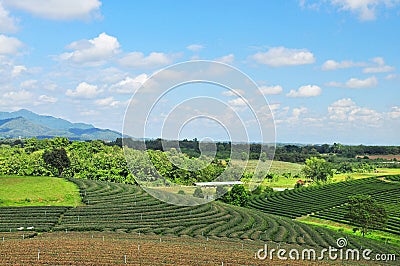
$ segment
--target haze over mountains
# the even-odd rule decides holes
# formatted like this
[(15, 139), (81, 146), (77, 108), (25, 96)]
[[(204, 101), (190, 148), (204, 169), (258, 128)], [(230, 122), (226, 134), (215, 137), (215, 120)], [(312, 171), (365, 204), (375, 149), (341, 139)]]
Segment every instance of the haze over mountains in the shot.
[(90, 124), (80, 123), (73, 123), (63, 119), (50, 116), (39, 115), (26, 109), (22, 109), (14, 112), (0, 112), (0, 138), (31, 138), (29, 137), (45, 138), (58, 136), (67, 137), (72, 140), (92, 140), (96, 139), (105, 140), (114, 140), (117, 138), (121, 137), (121, 133), (107, 129), (99, 129)]

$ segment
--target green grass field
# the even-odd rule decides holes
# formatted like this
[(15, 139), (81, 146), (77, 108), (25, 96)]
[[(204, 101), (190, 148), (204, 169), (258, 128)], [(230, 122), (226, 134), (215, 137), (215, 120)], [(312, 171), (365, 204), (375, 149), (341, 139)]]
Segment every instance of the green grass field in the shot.
[(347, 174), (349, 173), (344, 174), (340, 174), (334, 175), (333, 180), (334, 182), (345, 181), (346, 177), (350, 176), (353, 179), (357, 179), (370, 177), (375, 176), (389, 175), (393, 175), (400, 174), (400, 169), (398, 168), (378, 168), (376, 172), (366, 173), (355, 173)]
[(46, 177), (37, 177), (5, 176), (0, 176), (0, 206), (77, 206), (81, 203), (78, 186), (62, 178)]
[[(269, 172), (280, 175), (284, 173), (288, 173), (289, 171), (293, 175), (299, 174), (303, 166), (301, 164), (285, 162), (281, 161), (277, 161), (273, 160)], [(257, 160), (249, 160), (246, 167), (245, 172), (252, 173), (253, 173), (256, 168), (259, 161)], [(244, 165), (245, 161), (236, 160), (232, 162), (237, 165)]]

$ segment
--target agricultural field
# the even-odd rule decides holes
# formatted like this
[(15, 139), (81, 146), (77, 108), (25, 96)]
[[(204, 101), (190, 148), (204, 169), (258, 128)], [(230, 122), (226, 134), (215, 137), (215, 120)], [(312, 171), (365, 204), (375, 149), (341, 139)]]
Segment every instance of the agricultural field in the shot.
[[(397, 176), (389, 176), (382, 181), (385, 181), (397, 188), (395, 189), (378, 193), (373, 193), (372, 195), (375, 200), (384, 206), (389, 215), (389, 219), (385, 227), (382, 231), (390, 233), (397, 235), (400, 235), (400, 176), (396, 175)], [(334, 221), (340, 223), (350, 224), (348, 220), (344, 218), (347, 209), (343, 206), (336, 206), (315, 213), (311, 216), (322, 219)]]
[[(287, 162), (273, 160), (272, 163), (267, 161), (267, 163), (271, 163), (271, 166), (268, 172), (279, 175), (290, 172), (293, 176), (300, 173), (303, 166), (303, 165), (295, 163), (291, 163)], [(252, 173), (253, 173), (256, 168), (259, 161), (260, 160), (248, 160), (246, 167), (245, 172)], [(232, 162), (235, 164), (239, 165), (243, 165), (247, 162), (243, 161), (237, 160)]]
[(332, 181), (335, 182), (345, 181), (347, 178), (354, 179), (358, 179), (371, 177), (375, 176), (394, 175), (400, 174), (400, 168), (378, 168), (375, 172), (357, 173), (352, 173), (336, 174), (333, 176)]
[[(390, 176), (386, 177), (372, 177), (328, 184), (327, 185), (306, 187), (299, 189), (274, 193), (271, 195), (262, 195), (253, 197), (250, 206), (254, 208), (270, 214), (275, 214), (304, 221), (313, 224), (325, 225), (335, 221), (336, 225), (330, 228), (339, 228), (341, 224), (350, 224), (344, 217), (346, 210), (343, 204), (347, 201), (348, 196), (360, 194), (370, 195), (378, 202), (384, 205), (389, 215), (389, 219), (386, 226), (382, 231), (392, 234), (398, 240), (400, 233), (400, 182), (390, 180), (392, 179), (396, 180), (395, 176)], [(390, 235), (386, 235), (387, 238), (394, 238)]]
[[(272, 242), (250, 241), (237, 240), (233, 239), (178, 237), (174, 236), (163, 236), (151, 234), (104, 232), (55, 232), (36, 235), (23, 239), (20, 233), (5, 234), (5, 240), (0, 243), (0, 265), (34, 265), (38, 264), (45, 265), (105, 265), (270, 265), (288, 265), (288, 261), (276, 259), (270, 261), (269, 259), (261, 260), (256, 257), (256, 252), (266, 244), (272, 248), (284, 248), (288, 250), (295, 248), (301, 251), (306, 247), (293, 244), (280, 244)], [(306, 261), (307, 265), (343, 265), (342, 261)], [(289, 265), (304, 265), (303, 261), (292, 260)], [(362, 265), (375, 265), (364, 260)], [(346, 265), (356, 265), (356, 263), (346, 262)]]
[(75, 206), (79, 205), (81, 201), (78, 187), (74, 184), (62, 178), (25, 176), (0, 176), (0, 206)]
[[(220, 241), (232, 240), (250, 242), (270, 242), (319, 248), (336, 245), (336, 240), (341, 237), (348, 237), (349, 247), (356, 248), (367, 246), (376, 252), (388, 252), (400, 255), (400, 249), (390, 244), (384, 245), (376, 241), (320, 227), (304, 224), (285, 217), (268, 214), (258, 211), (216, 202), (198, 206), (188, 207), (181, 207), (161, 202), (148, 195), (137, 186), (124, 184), (82, 179), (68, 179), (79, 187), (81, 196), (84, 204), (73, 208), (67, 207), (61, 211), (55, 206), (40, 207), (45, 209), (36, 209), (37, 207), (26, 207), (9, 209), (13, 207), (0, 208), (0, 217), (6, 217), (1, 223), (0, 230), (8, 234), (22, 234), (32, 234), (27, 230), (27, 226), (32, 226), (46, 232), (51, 231), (65, 234), (88, 231), (124, 233), (131, 235), (156, 235), (163, 238), (176, 236), (193, 239), (198, 238), (206, 241), (212, 239)], [(53, 213), (51, 217), (44, 216), (43, 213)], [(48, 227), (40, 226), (48, 220)], [(24, 227), (21, 232), (17, 232), (17, 227)], [(30, 213), (35, 213), (39, 214), (31, 218)]]

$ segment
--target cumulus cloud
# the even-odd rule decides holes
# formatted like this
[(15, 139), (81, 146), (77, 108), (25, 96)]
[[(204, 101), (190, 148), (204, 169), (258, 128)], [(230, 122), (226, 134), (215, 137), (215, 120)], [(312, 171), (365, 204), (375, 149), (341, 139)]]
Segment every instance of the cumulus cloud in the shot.
[(63, 20), (86, 19), (99, 16), (99, 11), (102, 3), (98, 0), (30, 0), (3, 0), (4, 5), (8, 7), (18, 9), (29, 13), (39, 17), (48, 19), (57, 20)]
[(228, 104), (236, 107), (243, 107), (247, 105), (245, 101), (246, 100), (244, 100), (241, 98), (235, 98), (237, 99), (230, 100), (229, 99)]
[(29, 79), (31, 80), (26, 80), (20, 83), (20, 87), (23, 88), (37, 88), (38, 82), (38, 81), (34, 79)]
[(42, 94), (44, 95), (40, 95), (38, 99), (40, 103), (55, 103), (59, 100), (57, 98), (46, 95)]
[(14, 37), (9, 37), (5, 35), (1, 34), (0, 35), (0, 55), (12, 55), (17, 54), (20, 48), (23, 47), (23, 43), (16, 38)]
[(329, 119), (340, 122), (348, 122), (359, 123), (365, 125), (377, 125), (381, 122), (383, 118), (382, 114), (381, 114), (374, 110), (364, 107), (357, 106), (353, 100), (349, 98), (345, 98), (338, 100), (331, 104), (328, 108), (328, 113)]
[(33, 94), (30, 92), (25, 90), (21, 90), (19, 91), (10, 91), (5, 93), (1, 95), (0, 100), (0, 105), (14, 109), (19, 109), (20, 106), (25, 105), (26, 105), (32, 102)]
[(10, 16), (9, 11), (3, 8), (2, 2), (0, 2), (0, 32), (10, 33), (14, 33), (18, 30), (17, 23), (18, 25), (18, 20), (15, 18)]
[(328, 60), (324, 62), (322, 66), (322, 70), (334, 70), (347, 68), (356, 67), (361, 67), (366, 65), (366, 63), (362, 62), (344, 61), (338, 62), (334, 60)]
[(395, 106), (393, 107), (392, 107), (390, 112), (388, 112), (388, 115), (390, 119), (400, 119), (400, 108), (399, 106)]
[(292, 117), (296, 120), (298, 120), (300, 116), (301, 115), (307, 112), (308, 110), (308, 109), (304, 107), (300, 107), (298, 108), (294, 108), (292, 111)]
[(243, 95), (246, 93), (243, 90), (239, 89), (233, 89), (231, 90), (224, 90), (222, 93), (222, 95), (227, 96), (237, 96), (238, 94)]
[(285, 95), (288, 97), (314, 97), (319, 95), (322, 93), (322, 89), (319, 86), (315, 85), (304, 85), (306, 86), (302, 86), (296, 91), (297, 90), (292, 90), (287, 94)]
[(327, 86), (334, 87), (339, 87), (355, 89), (360, 88), (367, 88), (374, 87), (378, 85), (378, 81), (376, 77), (374, 76), (370, 77), (365, 79), (351, 78), (344, 83), (334, 81), (328, 82), (323, 85)]
[(24, 72), (27, 72), (28, 70), (26, 66), (22, 65), (17, 65), (13, 66), (13, 68), (11, 72), (12, 77), (16, 77), (20, 75)]
[(283, 92), (283, 88), (279, 85), (275, 85), (273, 86), (260, 86), (259, 89), (263, 95), (274, 95), (281, 94)]
[(378, 82), (377, 78), (374, 76), (364, 79), (351, 78), (345, 83), (345, 87), (350, 88), (368, 88), (377, 86)]
[(189, 45), (185, 48), (193, 52), (198, 52), (204, 48), (204, 46), (199, 44), (193, 44)]
[(247, 104), (245, 100), (242, 98), (239, 97), (228, 101), (228, 105), (234, 110), (238, 112), (238, 111), (242, 111), (246, 109), (247, 108)]
[(399, 76), (396, 74), (390, 74), (384, 77), (386, 80), (390, 80), (395, 79)]
[(226, 55), (215, 59), (215, 61), (216, 61), (228, 64), (233, 63), (233, 62), (235, 58), (234, 54), (228, 54), (230, 55)]
[(66, 47), (68, 49), (73, 51), (71, 52), (63, 53), (58, 57), (62, 60), (66, 60), (71, 61), (75, 63), (87, 65), (91, 65), (96, 66), (104, 64), (114, 56), (120, 52), (120, 45), (116, 37), (110, 36), (105, 33), (101, 33), (99, 36), (89, 40), (82, 40), (73, 42)]
[(127, 67), (147, 69), (164, 66), (172, 63), (177, 56), (178, 55), (171, 54), (167, 54), (159, 52), (153, 52), (146, 56), (141, 52), (132, 52), (127, 54), (123, 57), (119, 59), (119, 62), (122, 66)]
[(99, 86), (95, 85), (92, 85), (85, 82), (82, 82), (78, 84), (78, 85), (75, 89), (75, 90), (68, 89), (66, 92), (66, 95), (71, 97), (86, 98), (92, 98), (96, 96), (102, 92), (102, 90), (97, 87)]
[(99, 99), (95, 101), (95, 104), (102, 107), (118, 107), (121, 103), (122, 102), (115, 100), (111, 95), (110, 97)]
[(361, 21), (376, 20), (376, 11), (377, 7), (381, 6), (386, 7), (391, 7), (399, 4), (399, 1), (395, 0), (330, 0), (331, 4), (341, 10), (345, 11), (349, 11), (357, 15)]
[(145, 74), (142, 74), (135, 77), (136, 78), (127, 77), (124, 79), (114, 84), (110, 87), (110, 91), (123, 94), (130, 94), (134, 93), (147, 79), (149, 77)]
[(293, 49), (287, 48), (280, 46), (282, 47), (275, 47), (271, 48), (266, 52), (260, 52), (253, 55), (251, 57), (254, 61), (260, 64), (263, 64), (274, 67), (287, 66), (293, 66), (298, 65), (311, 64), (315, 62), (315, 58), (313, 54), (306, 49)]
[(375, 64), (375, 66), (367, 67), (363, 69), (363, 72), (366, 73), (378, 73), (391, 72), (395, 70), (395, 68), (391, 66), (386, 65), (383, 58), (381, 57), (377, 57), (370, 60), (373, 61)]

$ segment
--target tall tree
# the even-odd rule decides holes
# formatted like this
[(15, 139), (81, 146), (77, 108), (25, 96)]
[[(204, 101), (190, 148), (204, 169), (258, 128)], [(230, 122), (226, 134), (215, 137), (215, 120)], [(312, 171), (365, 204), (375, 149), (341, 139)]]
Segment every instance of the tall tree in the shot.
[(357, 229), (361, 230), (363, 237), (370, 229), (375, 229), (382, 228), (388, 220), (388, 216), (384, 207), (380, 205), (369, 195), (358, 195), (349, 197), (347, 204), (348, 213), (344, 217), (349, 219), (353, 224), (357, 226), (356, 231)]
[(58, 176), (61, 177), (64, 170), (64, 169), (69, 167), (71, 163), (67, 154), (64, 148), (57, 148), (50, 150), (46, 150), (43, 154), (43, 159), (45, 163), (57, 169), (58, 173)]
[(233, 205), (240, 206), (244, 207), (247, 206), (249, 199), (249, 194), (245, 187), (242, 185), (234, 185), (230, 191), (229, 191), (223, 196), (221, 198), (222, 201)]
[(326, 181), (328, 178), (333, 176), (333, 173), (330, 164), (323, 159), (321, 158), (312, 157), (306, 160), (304, 168), (302, 170), (306, 177), (311, 179), (315, 181)]

